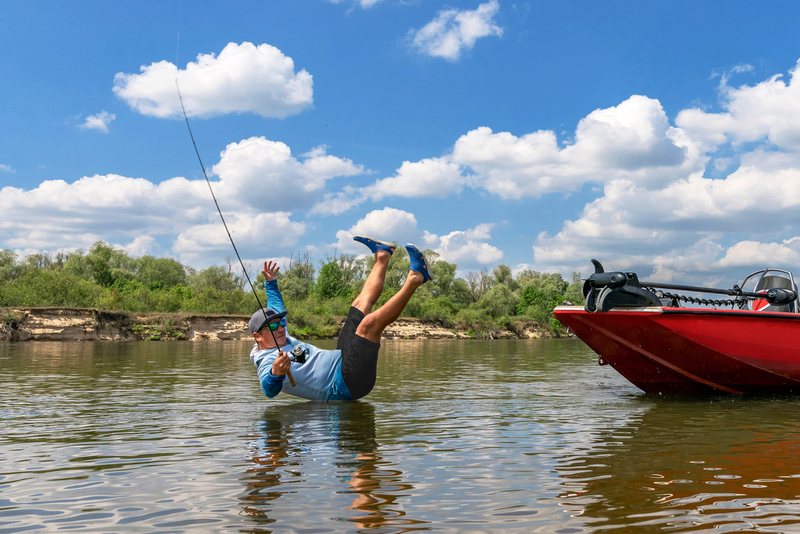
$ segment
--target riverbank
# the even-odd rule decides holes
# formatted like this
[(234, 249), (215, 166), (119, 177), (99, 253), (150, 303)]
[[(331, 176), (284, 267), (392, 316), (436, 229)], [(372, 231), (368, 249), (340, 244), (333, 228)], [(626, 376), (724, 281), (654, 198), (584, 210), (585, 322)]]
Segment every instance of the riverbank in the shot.
[[(63, 308), (55, 307), (21, 308), (0, 308), (0, 342), (23, 341), (95, 341), (176, 340), (199, 341), (226, 340), (253, 340), (247, 328), (248, 315), (205, 315), (149, 313), (145, 314), (89, 308)], [(450, 329), (414, 318), (401, 318), (384, 331), (384, 339), (527, 339), (550, 338), (551, 334), (532, 322), (519, 323), (514, 330), (495, 328), (476, 333), (467, 325), (454, 324)], [(339, 328), (344, 318), (337, 320)]]

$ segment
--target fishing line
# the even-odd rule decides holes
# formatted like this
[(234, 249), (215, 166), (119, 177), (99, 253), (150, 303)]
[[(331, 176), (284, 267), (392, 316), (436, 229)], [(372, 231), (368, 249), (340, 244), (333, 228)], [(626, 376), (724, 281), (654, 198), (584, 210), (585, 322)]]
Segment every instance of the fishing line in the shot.
[[(177, 78), (176, 81), (176, 86), (182, 110), (185, 120), (195, 151), (210, 192), (226, 232), (242, 269), (244, 275), (255, 297), (259, 307), (262, 311), (264, 315), (265, 321), (269, 322), (266, 312), (244, 265), (225, 220), (207, 174), (194, 138), (188, 119), (182, 99)], [(279, 346), (274, 332), (268, 327), (276, 347), (282, 352)], [(290, 370), (287, 373), (293, 387), (296, 385)]]

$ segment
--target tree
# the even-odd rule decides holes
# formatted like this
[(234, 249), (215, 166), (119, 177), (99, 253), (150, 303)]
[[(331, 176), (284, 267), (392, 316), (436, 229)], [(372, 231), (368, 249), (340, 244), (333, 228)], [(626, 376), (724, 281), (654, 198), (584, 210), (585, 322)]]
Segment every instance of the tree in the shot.
[(578, 272), (573, 272), (571, 278), (571, 282), (564, 294), (564, 298), (574, 304), (579, 304), (584, 301), (583, 292), (583, 282), (581, 279), (581, 274)]
[(484, 294), (478, 303), (478, 306), (485, 309), (490, 316), (499, 317), (506, 315), (515, 315), (519, 298), (504, 284), (496, 284)]
[(430, 283), (431, 287), (431, 291), (434, 296), (450, 296), (455, 278), (455, 274), (457, 269), (457, 265), (453, 263), (449, 263), (443, 260), (439, 260), (434, 262), (426, 255), (426, 259), (433, 265), (429, 265), (431, 275), (433, 279)]
[(93, 277), (90, 263), (87, 260), (82, 249), (78, 249), (68, 255), (63, 267), (63, 272), (74, 274), (85, 280), (91, 280)]
[(452, 282), (450, 293), (451, 293), (451, 298), (455, 303), (466, 306), (473, 302), (473, 296), (468, 283), (464, 279), (458, 278)]
[(567, 289), (569, 285), (563, 278), (560, 273), (554, 273), (547, 276), (542, 282), (540, 287), (543, 292), (549, 296), (556, 297), (561, 297)]
[(0, 282), (12, 280), (17, 277), (18, 271), (16, 261), (16, 253), (8, 249), (0, 250)]
[(353, 284), (362, 279), (365, 272), (366, 264), (366, 259), (359, 259), (354, 255), (340, 255), (337, 260), (342, 274), (342, 285), (345, 291), (346, 290), (354, 289)]
[(230, 292), (237, 288), (237, 284), (233, 277), (232, 273), (228, 272), (225, 268), (218, 266), (211, 266), (200, 271), (193, 271), (186, 277), (188, 286), (195, 292), (201, 292), (208, 289), (225, 292)]
[(93, 244), (85, 258), (90, 268), (91, 275), (95, 282), (106, 287), (110, 286), (113, 282), (111, 259), (113, 248), (101, 240)]
[(467, 274), (466, 280), (469, 286), (472, 296), (473, 302), (477, 302), (482, 296), (492, 285), (492, 281), (485, 266), (480, 272), (471, 272)]
[[(309, 252), (306, 251), (303, 255), (298, 253), (296, 260), (293, 252), (290, 256), (289, 263), (278, 274), (280, 289), (284, 299), (290, 299), (295, 305), (300, 300), (305, 299), (309, 294), (314, 284), (314, 278), (315, 268), (311, 260)], [(256, 279), (256, 286), (263, 286), (264, 280), (263, 275), (259, 274)]]
[(494, 281), (494, 284), (501, 284), (506, 286), (513, 291), (519, 288), (519, 284), (515, 281), (510, 267), (504, 264), (500, 264), (492, 270), (492, 277)]
[(541, 285), (542, 279), (547, 277), (548, 275), (544, 274), (544, 276), (541, 272), (524, 269), (517, 274), (516, 281), (520, 289), (524, 289), (531, 285), (537, 287)]
[(342, 282), (343, 278), (341, 269), (336, 261), (332, 261), (323, 264), (321, 268), (315, 284), (315, 290), (317, 295), (323, 299), (330, 299), (342, 295), (343, 291), (343, 286)]
[(138, 266), (136, 276), (137, 280), (148, 288), (152, 289), (169, 288), (186, 282), (186, 270), (184, 266), (177, 261), (171, 258), (157, 258), (147, 255), (139, 258), (137, 262)]

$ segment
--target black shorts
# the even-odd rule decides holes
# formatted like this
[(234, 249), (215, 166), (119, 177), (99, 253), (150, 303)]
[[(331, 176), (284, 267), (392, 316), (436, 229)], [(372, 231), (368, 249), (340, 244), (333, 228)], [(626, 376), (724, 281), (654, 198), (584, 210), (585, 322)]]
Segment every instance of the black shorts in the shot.
[(342, 377), (354, 400), (365, 396), (373, 389), (376, 379), (378, 354), (380, 345), (360, 336), (356, 335), (356, 330), (366, 315), (355, 307), (351, 307), (337, 341), (337, 349), (342, 350)]

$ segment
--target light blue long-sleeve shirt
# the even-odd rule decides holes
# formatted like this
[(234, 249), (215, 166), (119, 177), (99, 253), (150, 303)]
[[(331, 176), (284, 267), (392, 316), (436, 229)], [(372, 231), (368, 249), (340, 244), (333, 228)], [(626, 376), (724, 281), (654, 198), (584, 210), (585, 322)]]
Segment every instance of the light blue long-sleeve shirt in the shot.
[[(323, 350), (313, 345), (304, 343), (289, 335), (287, 323), (286, 332), (287, 344), (280, 348), (285, 352), (289, 352), (299, 345), (309, 350), (305, 364), (291, 362), (291, 372), (297, 385), (293, 387), (286, 376), (274, 376), (270, 370), (279, 353), (276, 348), (262, 350), (255, 344), (249, 356), (256, 367), (262, 390), (267, 397), (273, 398), (282, 391), (292, 395), (311, 400), (353, 400), (343, 378), (341, 370), (342, 355), (340, 350)], [(279, 313), (285, 311), (285, 306), (276, 280), (264, 282), (268, 300), (268, 306)]]

